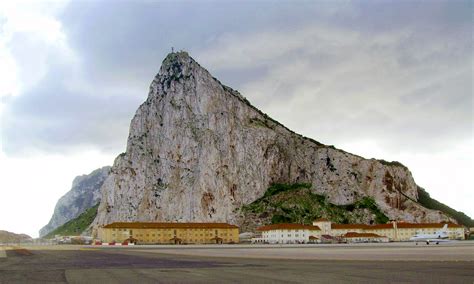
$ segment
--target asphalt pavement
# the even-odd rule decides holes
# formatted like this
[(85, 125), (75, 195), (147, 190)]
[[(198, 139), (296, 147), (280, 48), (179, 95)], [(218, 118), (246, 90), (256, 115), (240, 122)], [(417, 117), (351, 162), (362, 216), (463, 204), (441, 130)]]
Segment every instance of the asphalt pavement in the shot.
[[(384, 261), (376, 259), (372, 260), (291, 259), (274, 257), (270, 258), (249, 258), (244, 255), (237, 257), (226, 257), (185, 255), (197, 249), (180, 248), (181, 254), (170, 254), (171, 246), (166, 249), (141, 247), (116, 249), (97, 247), (63, 246), (51, 247), (26, 247), (7, 250), (7, 258), (0, 258), (0, 283), (137, 283), (298, 283), (467, 283), (474, 284), (474, 261), (428, 261)], [(240, 248), (219, 248), (223, 252), (239, 252)], [(267, 253), (283, 250), (280, 248), (268, 248)], [(255, 250), (262, 255), (266, 252)]]

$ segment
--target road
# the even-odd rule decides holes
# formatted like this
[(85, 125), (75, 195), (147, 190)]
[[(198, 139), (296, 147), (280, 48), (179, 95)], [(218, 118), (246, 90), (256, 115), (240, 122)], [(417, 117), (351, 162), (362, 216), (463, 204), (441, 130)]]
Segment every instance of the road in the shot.
[[(465, 242), (461, 245), (433, 247), (411, 247), (415, 250), (420, 249), (420, 253), (434, 251), (438, 254), (444, 254), (448, 260), (441, 259), (421, 261), (417, 260), (382, 260), (390, 251), (402, 254), (404, 246), (389, 245), (385, 246), (366, 245), (337, 247), (312, 246), (304, 247), (257, 247), (245, 246), (223, 247), (211, 247), (204, 249), (200, 247), (143, 247), (115, 248), (68, 246), (10, 248), (6, 252), (6, 258), (0, 258), (0, 283), (135, 283), (222, 283), (326, 283), (330, 282), (345, 283), (389, 283), (397, 282), (420, 283), (474, 283), (474, 260), (461, 260), (466, 256), (459, 252), (473, 250), (473, 245)], [(341, 250), (346, 250), (347, 259), (330, 259), (327, 250), (333, 251), (335, 255), (341, 255)], [(316, 255), (323, 250), (326, 255), (315, 259), (307, 259), (308, 255)], [(363, 255), (373, 260), (359, 260), (355, 257)], [(216, 256), (216, 251), (225, 256)]]

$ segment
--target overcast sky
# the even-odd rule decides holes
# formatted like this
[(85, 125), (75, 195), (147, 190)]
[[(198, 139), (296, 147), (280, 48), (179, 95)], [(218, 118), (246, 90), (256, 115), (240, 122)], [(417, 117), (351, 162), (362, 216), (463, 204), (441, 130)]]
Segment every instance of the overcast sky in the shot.
[(257, 1), (253, 2), (221, 1), (124, 1), (0, 2), (0, 106), (1, 128), (0, 183), (0, 229), (37, 236), (39, 229), (49, 221), (57, 200), (70, 189), (73, 177), (112, 163), (116, 155), (125, 150), (129, 124), (136, 109), (146, 99), (149, 85), (171, 47), (185, 50), (222, 82), (238, 90), (260, 109), (298, 133), (365, 157), (399, 161), (409, 167), (417, 183), (439, 200), (474, 217), (472, 175), (474, 173), (472, 1), (344, 1)]

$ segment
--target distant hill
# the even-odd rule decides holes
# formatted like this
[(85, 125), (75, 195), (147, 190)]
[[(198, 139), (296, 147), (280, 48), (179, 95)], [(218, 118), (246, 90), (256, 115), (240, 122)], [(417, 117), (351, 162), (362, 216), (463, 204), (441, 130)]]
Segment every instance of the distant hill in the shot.
[(80, 235), (87, 229), (94, 219), (97, 214), (98, 203), (96, 205), (88, 209), (81, 214), (77, 217), (67, 222), (44, 236), (44, 238), (52, 238), (56, 235), (66, 236), (71, 235)]
[(19, 234), (13, 233), (8, 231), (0, 230), (0, 243), (15, 243), (27, 241), (31, 241), (32, 239), (29, 235), (23, 234)]
[(71, 190), (59, 199), (55, 207), (54, 212), (48, 224), (41, 229), (39, 233), (40, 237), (43, 237), (55, 229), (69, 221), (77, 217), (86, 210), (99, 202), (101, 197), (100, 190), (101, 187), (109, 173), (110, 167), (106, 166), (95, 170), (92, 172), (86, 175), (77, 176), (73, 181)]
[(418, 186), (418, 202), (425, 207), (431, 209), (438, 210), (455, 219), (458, 223), (468, 227), (474, 227), (474, 220), (472, 219), (464, 213), (456, 210), (430, 197), (430, 194), (424, 189)]

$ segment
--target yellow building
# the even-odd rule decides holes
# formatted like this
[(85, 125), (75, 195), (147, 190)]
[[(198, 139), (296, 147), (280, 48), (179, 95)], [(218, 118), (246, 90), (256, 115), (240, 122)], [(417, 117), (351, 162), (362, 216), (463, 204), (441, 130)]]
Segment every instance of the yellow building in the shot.
[(341, 236), (341, 238), (345, 241), (349, 243), (373, 242), (389, 242), (389, 238), (385, 236), (381, 236), (377, 234), (373, 233), (362, 233), (350, 232)]
[[(384, 224), (373, 225), (359, 224), (335, 224), (328, 220), (324, 219), (318, 219), (313, 222), (313, 225), (321, 228), (324, 234), (339, 237), (349, 233), (357, 233), (361, 234), (366, 233), (371, 233), (387, 237), (392, 241), (408, 241), (413, 236), (418, 233), (433, 234), (441, 229), (447, 223), (417, 223), (395, 222)], [(460, 225), (452, 223), (448, 223), (447, 233), (448, 232), (449, 239), (465, 239), (464, 231), (464, 227)]]
[(98, 236), (101, 241), (106, 243), (119, 242), (132, 242), (140, 244), (206, 244), (239, 243), (239, 230), (237, 226), (224, 223), (156, 223), (134, 222), (116, 222), (98, 228)]

